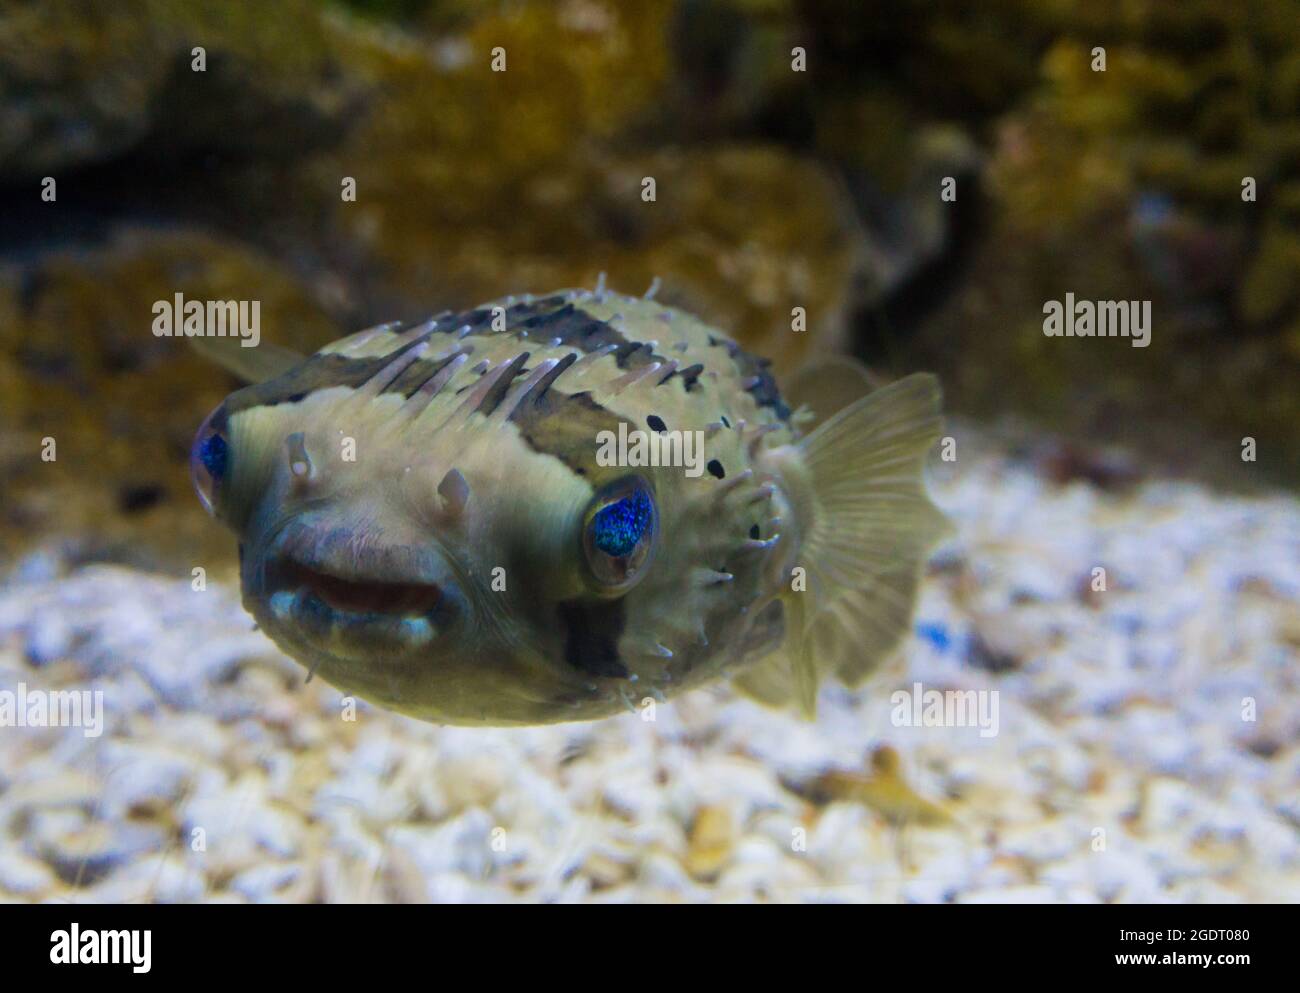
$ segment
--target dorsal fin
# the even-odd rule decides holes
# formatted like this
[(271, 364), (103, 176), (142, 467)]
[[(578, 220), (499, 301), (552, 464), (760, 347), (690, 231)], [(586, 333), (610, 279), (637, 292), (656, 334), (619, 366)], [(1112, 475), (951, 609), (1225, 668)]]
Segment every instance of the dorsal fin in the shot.
[(780, 379), (779, 384), (786, 403), (793, 411), (805, 407), (807, 412), (799, 419), (802, 431), (810, 432), (828, 418), (885, 383), (851, 356), (834, 354), (815, 358), (788, 376)]
[(192, 348), (206, 359), (220, 366), (246, 382), (252, 384), (263, 382), (274, 378), (306, 360), (306, 356), (293, 350), (267, 342), (259, 342), (255, 347), (243, 347), (244, 339), (237, 336), (225, 337), (195, 336), (187, 339)]

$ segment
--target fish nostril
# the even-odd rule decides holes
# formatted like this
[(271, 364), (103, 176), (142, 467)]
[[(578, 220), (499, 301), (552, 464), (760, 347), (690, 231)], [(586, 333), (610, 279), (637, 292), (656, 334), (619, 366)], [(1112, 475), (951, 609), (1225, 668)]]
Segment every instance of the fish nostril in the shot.
[(312, 478), (312, 458), (307, 453), (307, 441), (302, 432), (294, 432), (285, 439), (285, 450), (289, 458), (289, 470), (295, 481), (304, 482)]
[(286, 441), (286, 447), (290, 470), (296, 480), (305, 481), (311, 478), (313, 473), (313, 466), (305, 444), (305, 437), (303, 432), (296, 432), (287, 436)]

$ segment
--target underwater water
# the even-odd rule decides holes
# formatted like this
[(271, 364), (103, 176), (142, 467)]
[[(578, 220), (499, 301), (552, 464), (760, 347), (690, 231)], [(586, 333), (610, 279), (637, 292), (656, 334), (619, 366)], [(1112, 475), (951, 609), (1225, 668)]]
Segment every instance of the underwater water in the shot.
[[(95, 10), (48, 0), (0, 11), (0, 901), (30, 902), (1293, 902), (1300, 899), (1300, 169), (1299, 20), (1288, 3), (1153, 5), (1138, 16), (1098, 3), (884, 4), (869, 18), (842, 4), (655, 3), (132, 3)], [(815, 721), (753, 702), (723, 680), (598, 721), (517, 728), (443, 727), (405, 717), (314, 677), (257, 629), (241, 602), (237, 540), (204, 512), (191, 487), (190, 446), (205, 417), (241, 384), (184, 341), (185, 303), (223, 301), (254, 352), (313, 351), (353, 331), (597, 281), (698, 315), (771, 364), (775, 385), (825, 355), (855, 355), (878, 386), (921, 369), (940, 376), (948, 421), (926, 467), (930, 493), (955, 526), (927, 559), (906, 637), (864, 686), (822, 683)], [(637, 502), (620, 525), (643, 530), (652, 512)], [(644, 532), (606, 541), (621, 553)]]

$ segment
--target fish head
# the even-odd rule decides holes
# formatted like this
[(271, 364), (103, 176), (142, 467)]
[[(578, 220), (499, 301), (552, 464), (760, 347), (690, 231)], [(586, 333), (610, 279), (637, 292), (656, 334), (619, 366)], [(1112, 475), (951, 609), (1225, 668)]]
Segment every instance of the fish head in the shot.
[(208, 418), (196, 436), (191, 462), (196, 490), (205, 507), (240, 537), (243, 602), (258, 624), (287, 653), (334, 685), (395, 710), (439, 723), (511, 725), (582, 719), (622, 709), (591, 660), (610, 620), (601, 606), (621, 603), (649, 572), (660, 536), (660, 509), (654, 476), (629, 472), (593, 481), (513, 440), (518, 428), (489, 417), (449, 418), (435, 429), (402, 413), (408, 399), (399, 393), (368, 397), (343, 387), (322, 389), (288, 402), (264, 403), (255, 386), (233, 394)]

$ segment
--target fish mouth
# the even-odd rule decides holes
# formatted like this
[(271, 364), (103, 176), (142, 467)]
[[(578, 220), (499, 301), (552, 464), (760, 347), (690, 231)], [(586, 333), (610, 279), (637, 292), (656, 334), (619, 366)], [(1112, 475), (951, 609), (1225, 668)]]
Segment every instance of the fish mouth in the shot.
[(263, 627), (292, 647), (343, 659), (370, 661), (402, 657), (423, 648), (448, 631), (460, 615), (463, 601), (449, 572), (430, 554), (405, 548), (371, 549), (361, 554), (317, 542), (283, 541), (269, 549), (249, 575), (250, 604)]
[(420, 615), (435, 611), (444, 599), (443, 586), (432, 582), (383, 580), (343, 576), (291, 559), (275, 562), (276, 583), (271, 586), (271, 594), (287, 589), (304, 590), (337, 612), (355, 614)]

